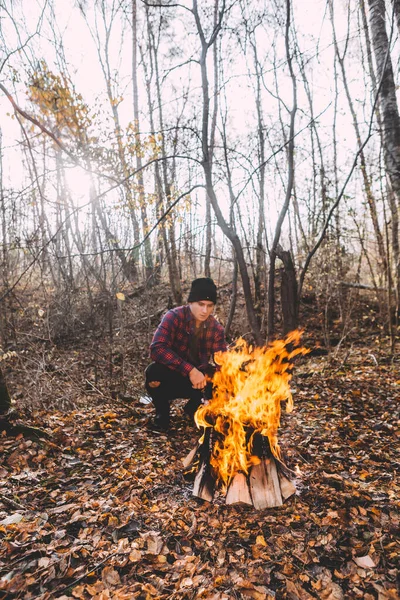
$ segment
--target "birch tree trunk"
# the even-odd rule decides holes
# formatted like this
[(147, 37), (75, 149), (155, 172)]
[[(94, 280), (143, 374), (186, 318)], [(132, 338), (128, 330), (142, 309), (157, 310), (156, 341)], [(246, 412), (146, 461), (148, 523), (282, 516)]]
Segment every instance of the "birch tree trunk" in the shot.
[[(347, 48), (347, 41), (343, 55), (340, 54), (334, 21), (334, 9), (333, 0), (330, 0), (329, 4), (333, 34), (334, 46), (336, 55), (341, 71), (343, 84), (345, 91), (352, 119), (357, 141), (357, 144), (360, 151), (360, 167), (364, 186), (365, 194), (369, 208), (371, 218), (377, 242), (382, 271), (386, 274), (387, 268), (387, 259), (385, 250), (383, 237), (379, 223), (376, 203), (371, 184), (371, 179), (369, 175), (365, 155), (362, 149), (362, 143), (360, 130), (356, 113), (350, 91), (344, 61)], [(349, 29), (347, 35), (349, 37)]]
[[(138, 63), (137, 56), (138, 52), (137, 25), (137, 4), (136, 0), (132, 0), (132, 74), (133, 96), (134, 118), (136, 149), (136, 168), (138, 172), (138, 184), (139, 188), (138, 195), (142, 223), (143, 237), (146, 236), (148, 229), (148, 218), (146, 204), (141, 154), (140, 120), (139, 115), (139, 97), (137, 67)], [(150, 282), (153, 274), (153, 261), (151, 249), (150, 239), (146, 238), (144, 244), (145, 272), (146, 282)]]
[[(213, 108), (210, 132), (210, 161), (212, 165), (215, 143), (215, 136), (217, 120), (219, 91), (218, 86), (218, 48), (217, 43), (214, 43), (213, 48), (214, 91), (213, 100)], [(208, 194), (206, 194), (206, 242), (205, 249), (204, 272), (205, 276), (211, 277), (211, 268), (210, 268), (212, 244), (211, 206)], [(219, 0), (214, 0), (214, 29), (218, 22), (218, 10)]]
[[(386, 14), (384, 0), (368, 0), (369, 10), (369, 21), (377, 71), (377, 80), (381, 82), (379, 92), (379, 105), (383, 131), (384, 151), (385, 164), (389, 183), (398, 211), (400, 207), (400, 119), (396, 95), (396, 89), (390, 52), (390, 44), (386, 28), (385, 18)], [(400, 283), (400, 262), (397, 250), (395, 270), (396, 275), (397, 305), (399, 301)], [(392, 234), (394, 239), (398, 239), (398, 230)]]
[[(158, 108), (158, 128), (160, 133), (161, 149), (160, 153), (163, 158), (161, 170), (156, 163), (155, 169), (156, 177), (156, 186), (159, 192), (159, 209), (162, 214), (166, 207), (171, 200), (171, 192), (172, 182), (168, 175), (166, 144), (164, 129), (164, 122), (163, 107), (159, 68), (158, 46), (156, 42), (155, 36), (147, 9), (148, 45), (155, 77), (155, 92)], [(182, 300), (182, 291), (179, 273), (175, 229), (174, 215), (172, 211), (169, 216), (172, 221), (171, 226), (167, 229), (164, 221), (162, 224), (162, 233), (167, 261), (170, 285), (175, 304), (181, 304)], [(155, 131), (153, 112), (150, 97), (149, 82), (147, 88), (151, 122), (152, 122), (151, 129)]]

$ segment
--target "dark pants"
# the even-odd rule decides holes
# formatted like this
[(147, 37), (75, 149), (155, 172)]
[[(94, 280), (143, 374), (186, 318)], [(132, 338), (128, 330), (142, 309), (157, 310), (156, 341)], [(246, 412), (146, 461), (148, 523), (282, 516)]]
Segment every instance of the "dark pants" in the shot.
[[(160, 416), (164, 421), (168, 422), (170, 413), (170, 401), (179, 398), (187, 398), (189, 401), (184, 410), (192, 417), (201, 403), (202, 398), (211, 398), (212, 388), (211, 382), (207, 383), (206, 387), (202, 390), (194, 389), (188, 377), (182, 375), (176, 371), (170, 369), (166, 366), (159, 363), (153, 362), (147, 368), (145, 372), (146, 378), (145, 386), (148, 393), (152, 400), (156, 410), (156, 414)], [(149, 383), (157, 380), (161, 384), (155, 388), (150, 387)]]

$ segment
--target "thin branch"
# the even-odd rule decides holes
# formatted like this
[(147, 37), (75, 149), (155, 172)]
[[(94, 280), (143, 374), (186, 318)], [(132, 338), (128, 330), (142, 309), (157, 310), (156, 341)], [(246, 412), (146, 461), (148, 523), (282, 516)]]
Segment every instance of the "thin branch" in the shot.
[[(92, 198), (88, 203), (71, 211), (62, 222), (54, 234), (42, 247), (37, 253), (29, 264), (20, 275), (14, 283), (0, 298), (1, 303), (16, 287), (21, 280), (37, 261), (46, 248), (52, 243), (64, 226), (67, 221), (79, 210), (86, 207), (93, 202)], [(153, 227), (144, 237), (140, 242), (128, 250), (131, 252), (140, 247), (148, 238), (151, 234), (181, 199), (191, 193), (196, 188), (205, 187), (201, 183), (193, 186), (186, 192), (180, 195), (166, 210)], [(97, 196), (94, 199), (97, 199), (109, 192), (113, 187), (102, 193)], [(92, 255), (102, 254), (103, 252), (93, 253)], [(89, 256), (86, 254), (80, 254), (80, 256)]]
[(72, 582), (67, 586), (53, 592), (53, 595), (62, 596), (65, 592), (74, 587), (79, 583), (87, 578), (89, 574), (96, 571), (107, 562), (112, 558), (118, 554), (118, 550), (109, 555), (99, 563), (97, 563), (94, 567), (90, 569), (83, 575)]
[[(288, 145), (293, 141), (290, 136), (285, 143), (284, 143), (263, 162), (258, 165), (254, 169), (250, 174), (246, 182), (241, 190), (237, 193), (236, 201), (242, 195), (248, 185), (252, 180), (253, 176), (264, 166), (266, 165), (278, 154)], [(332, 103), (331, 101), (317, 116), (312, 118), (304, 127), (300, 129), (293, 135), (293, 140), (303, 132), (322, 115), (328, 110)]]
[(25, 511), (28, 510), (26, 507), (15, 501), (15, 500), (8, 497), (3, 494), (0, 494), (0, 501), (4, 504), (15, 510)]
[(25, 111), (17, 104), (12, 96), (2, 83), (0, 83), (0, 89), (6, 96), (12, 105), (15, 111), (41, 129), (42, 132), (47, 134), (70, 158), (76, 162), (76, 159), (71, 153), (68, 149), (47, 127), (41, 123), (34, 117), (30, 115)]
[(194, 12), (189, 8), (179, 3), (168, 4), (158, 3), (156, 4), (150, 3), (146, 0), (141, 0), (142, 3), (146, 6), (150, 8), (156, 8), (154, 7), (162, 8), (166, 8), (177, 7), (182, 8), (188, 11), (189, 12)]
[(166, 80), (169, 75), (175, 70), (191, 63), (199, 64), (199, 60), (192, 58), (171, 67), (170, 69), (166, 70), (162, 78), (162, 83)]
[(39, 31), (41, 27), (45, 11), (49, 0), (45, 0), (40, 16), (37, 22), (36, 31), (27, 38), (24, 43), (21, 41), (19, 27), (18, 27), (9, 11), (8, 11), (6, 6), (2, 5), (1, 8), (7, 15), (13, 24), (20, 44), (19, 47), (9, 53), (4, 59), (1, 65), (0, 70), (0, 74), (4, 67), (11, 56), (16, 53), (20, 52), (25, 49), (25, 48), (34, 37), (39, 34)]
[(331, 219), (343, 196), (348, 183), (351, 178), (358, 161), (359, 156), (362, 154), (365, 147), (372, 136), (372, 129), (375, 111), (378, 101), (385, 74), (387, 62), (389, 58), (390, 48), (390, 44), (388, 46), (382, 71), (382, 73), (373, 103), (367, 136), (357, 152), (347, 177), (335, 202), (332, 206), (327, 217), (319, 238), (313, 248), (309, 253), (307, 257), (300, 276), (298, 292), (299, 298), (301, 297), (302, 288), (304, 283), (304, 279), (310, 263), (313, 257), (321, 245), (323, 241)]

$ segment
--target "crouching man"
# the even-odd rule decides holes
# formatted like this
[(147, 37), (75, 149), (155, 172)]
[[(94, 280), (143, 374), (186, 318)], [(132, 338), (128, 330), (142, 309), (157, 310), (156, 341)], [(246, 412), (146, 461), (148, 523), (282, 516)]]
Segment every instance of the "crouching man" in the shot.
[(156, 411), (154, 426), (161, 429), (168, 429), (170, 419), (170, 401), (177, 398), (189, 398), (184, 410), (192, 419), (203, 398), (211, 396), (211, 382), (207, 383), (206, 375), (212, 376), (215, 368), (209, 363), (215, 352), (226, 351), (224, 329), (212, 315), (217, 299), (217, 290), (212, 278), (199, 278), (192, 282), (187, 304), (168, 311), (163, 318), (154, 335), (150, 348), (150, 355), (153, 361), (146, 369), (146, 389), (154, 404)]

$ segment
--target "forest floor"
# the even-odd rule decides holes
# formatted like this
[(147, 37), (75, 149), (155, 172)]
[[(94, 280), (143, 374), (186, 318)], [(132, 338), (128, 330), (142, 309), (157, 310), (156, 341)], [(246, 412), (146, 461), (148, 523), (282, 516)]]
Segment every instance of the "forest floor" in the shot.
[[(399, 418), (400, 366), (369, 340), (337, 353), (334, 361), (329, 357), (304, 356), (295, 365), (293, 382), (294, 412), (283, 415), (279, 439), (288, 467), (297, 471), (297, 492), (280, 507), (261, 511), (239, 506), (226, 506), (221, 494), (211, 504), (192, 497), (192, 482), (185, 479), (181, 461), (198, 441), (199, 433), (183, 414), (183, 400), (174, 403), (172, 428), (168, 434), (152, 431), (147, 425), (153, 414), (152, 406), (140, 403), (141, 362), (138, 358), (136, 395), (129, 399), (121, 395), (115, 398), (88, 384), (82, 401), (70, 410), (39, 406), (20, 411), (20, 421), (44, 429), (50, 437), (41, 439), (0, 435), (0, 598), (28, 600), (37, 599), (186, 599), (202, 598), (208, 600), (251, 599), (330, 600), (363, 599), (394, 600), (400, 598), (399, 586), (400, 526), (399, 522), (400, 470)], [(68, 364), (87, 371), (90, 349), (53, 349), (47, 376), (68, 392)], [(81, 375), (83, 391), (88, 380), (87, 372)]]

